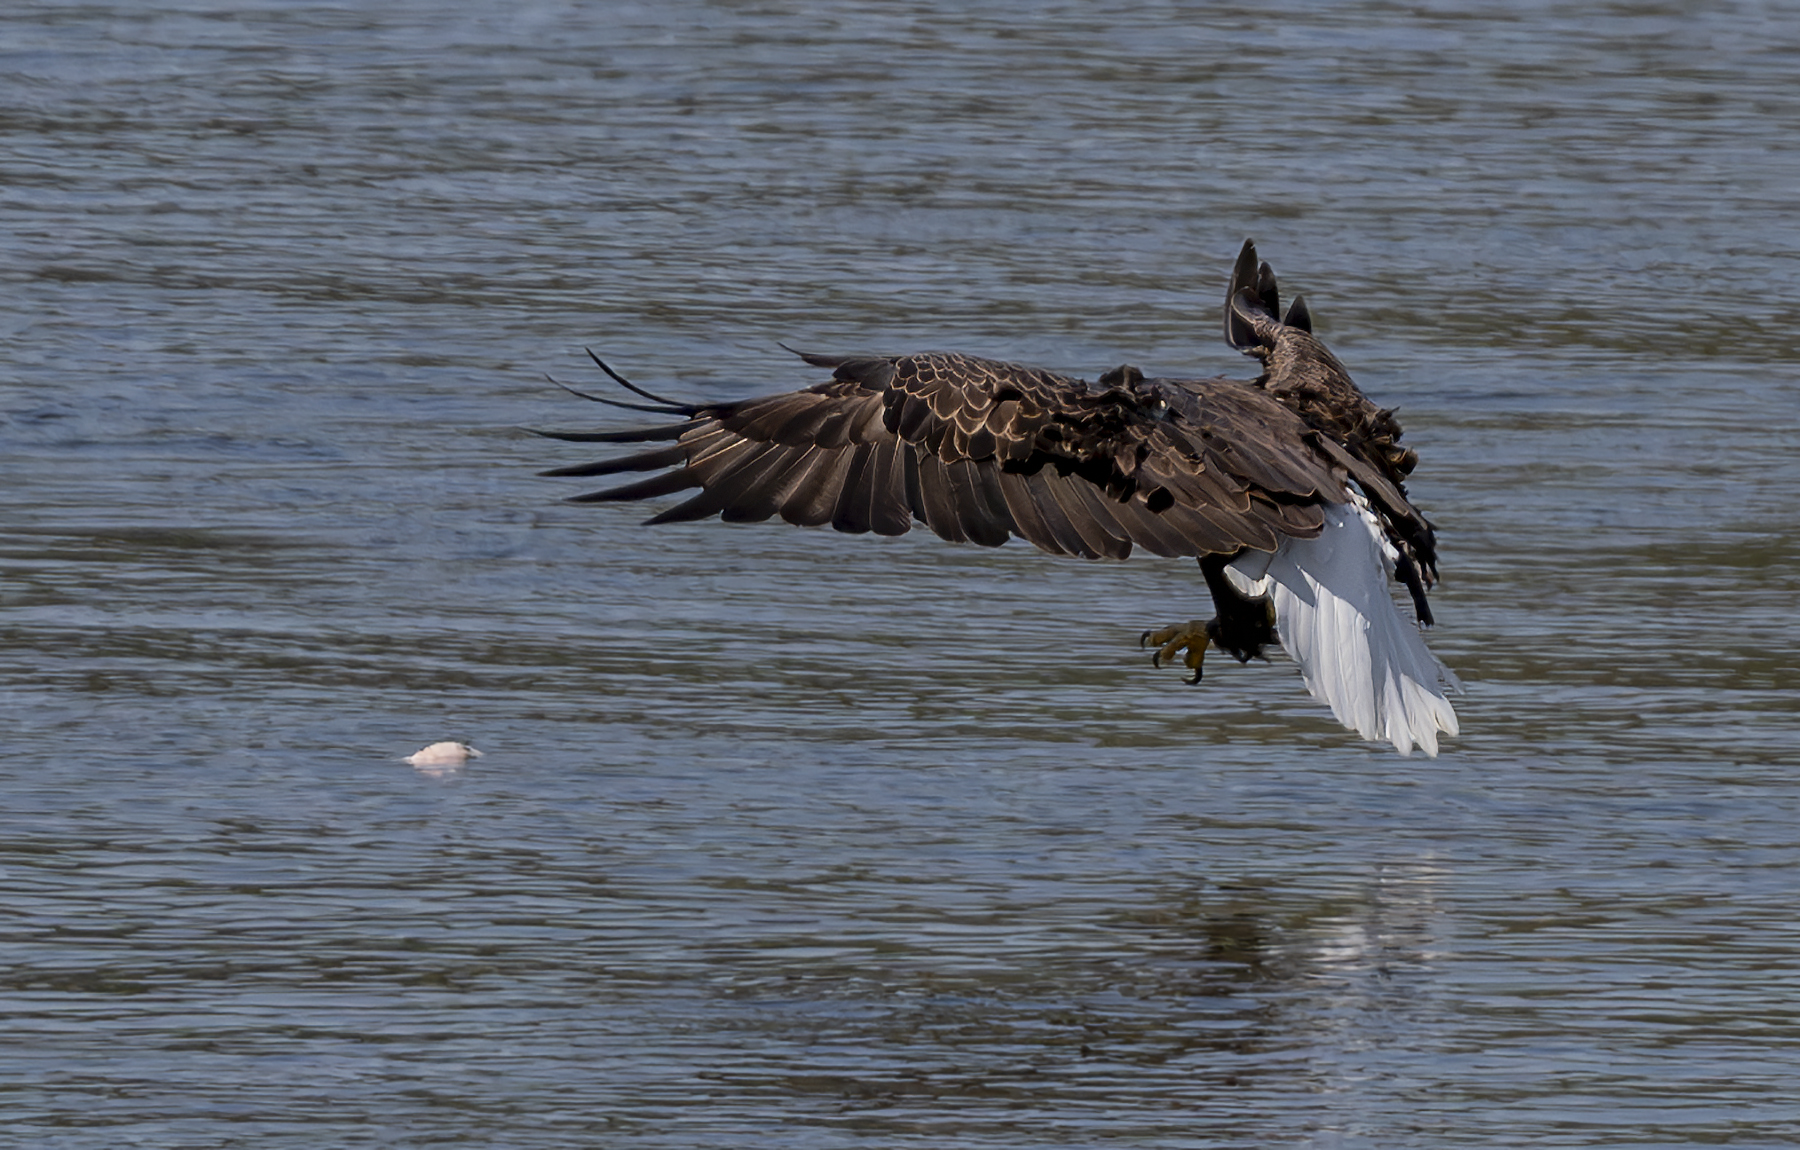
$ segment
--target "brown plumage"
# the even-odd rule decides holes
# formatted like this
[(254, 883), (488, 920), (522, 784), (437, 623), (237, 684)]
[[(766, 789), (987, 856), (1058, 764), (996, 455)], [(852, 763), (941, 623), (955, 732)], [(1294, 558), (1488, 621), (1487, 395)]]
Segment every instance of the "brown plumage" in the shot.
[(647, 478), (575, 498), (577, 502), (633, 501), (683, 493), (687, 498), (648, 519), (651, 524), (718, 517), (739, 523), (779, 518), (797, 525), (897, 536), (920, 522), (945, 539), (997, 547), (1015, 535), (1052, 554), (1123, 559), (1136, 546), (1162, 556), (1228, 556), (1275, 549), (1283, 537), (1312, 538), (1321, 531), (1324, 505), (1346, 503), (1351, 482), (1366, 497), (1399, 555), (1395, 574), (1408, 586), (1421, 621), (1431, 621), (1424, 593), (1436, 574), (1432, 525), (1408, 502), (1402, 481), (1417, 458), (1397, 445), (1401, 430), (1391, 413), (1373, 406), (1311, 330), (1310, 314), (1298, 298), (1282, 319), (1275, 276), (1247, 241), (1234, 269), (1224, 315), (1228, 342), (1264, 365), (1258, 380), (1144, 378), (1135, 367), (1118, 367), (1091, 383), (1042, 370), (954, 353), (872, 356), (801, 355), (808, 364), (833, 371), (831, 380), (797, 391), (741, 401), (691, 405), (665, 401), (604, 371), (653, 404), (607, 403), (683, 417), (682, 422), (646, 429), (598, 433), (545, 433), (572, 441), (651, 444), (634, 454), (547, 471), (555, 477), (655, 472)]

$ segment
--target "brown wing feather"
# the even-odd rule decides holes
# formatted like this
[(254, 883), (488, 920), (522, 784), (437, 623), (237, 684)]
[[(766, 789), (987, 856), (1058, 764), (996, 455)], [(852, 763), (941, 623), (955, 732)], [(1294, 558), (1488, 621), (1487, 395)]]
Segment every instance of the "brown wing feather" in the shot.
[(773, 443), (751, 460), (715, 480), (708, 481), (709, 486), (729, 486), (745, 491), (745, 496), (728, 506), (721, 515), (726, 522), (763, 522), (775, 515), (783, 499), (790, 490), (795, 468), (801, 463), (807, 448)]
[[(653, 447), (623, 457), (557, 469), (552, 475), (599, 475), (650, 470), (661, 474), (581, 498), (598, 501), (639, 499), (698, 486), (701, 491), (650, 520), (663, 523), (717, 516), (736, 521), (783, 520), (852, 532), (903, 533), (917, 520), (945, 539), (995, 546), (1016, 535), (1051, 553), (1123, 558), (1136, 546), (1167, 557), (1275, 547), (1281, 535), (1316, 535), (1322, 521), (1317, 504), (1345, 499), (1346, 461), (1318, 447), (1302, 419), (1253, 385), (1224, 380), (1145, 380), (1132, 369), (1112, 373), (1101, 386), (1027, 367), (947, 353), (885, 357), (805, 357), (834, 371), (830, 381), (801, 391), (691, 409), (684, 425), (647, 429), (635, 437)], [(632, 433), (608, 432), (606, 441), (631, 442)]]
[(1035, 511), (1045, 530), (1048, 539), (1054, 546), (1048, 549), (1085, 558), (1097, 558), (1100, 554), (1089, 545), (1078, 528), (1071, 524), (1060, 502), (1052, 491), (1043, 471), (1041, 470), (1025, 478), (1025, 489)]
[(872, 443), (860, 443), (848, 449), (850, 458), (847, 471), (840, 487), (830, 523), (834, 530), (847, 533), (867, 533), (870, 529), (871, 482), (868, 473), (877, 445)]
[(996, 483), (997, 475), (992, 461), (980, 462), (966, 459), (949, 464), (952, 491), (959, 511), (962, 529), (970, 541), (986, 546), (1000, 546), (1007, 542), (1013, 532), (1012, 521)]
[(947, 466), (934, 454), (921, 452), (916, 445), (908, 444), (914, 453), (917, 481), (916, 495), (909, 493), (914, 515), (940, 537), (953, 542), (967, 542), (969, 537), (961, 525), (961, 518), (954, 501)]
[(799, 526), (822, 526), (831, 520), (852, 456), (847, 449), (828, 449), (815, 447), (811, 449), (807, 471), (796, 481), (792, 493), (781, 503), (781, 515), (786, 522)]
[(869, 516), (870, 529), (878, 535), (895, 536), (907, 533), (912, 526), (912, 512), (906, 489), (904, 456), (909, 447), (901, 441), (890, 437), (877, 444), (868, 477), (870, 497)]
[(1054, 534), (1038, 508), (1036, 499), (1030, 489), (1031, 476), (996, 468), (996, 478), (1004, 507), (1016, 533), (1022, 538), (1044, 551), (1058, 555), (1070, 553), (1058, 543)]

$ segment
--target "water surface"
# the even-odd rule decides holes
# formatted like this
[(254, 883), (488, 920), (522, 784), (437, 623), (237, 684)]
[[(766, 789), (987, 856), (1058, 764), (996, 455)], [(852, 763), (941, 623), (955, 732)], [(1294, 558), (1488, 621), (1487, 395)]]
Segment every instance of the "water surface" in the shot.
[[(29, 1146), (603, 1145), (1376, 1147), (1781, 1144), (1800, 1138), (1796, 877), (1800, 385), (1796, 385), (1797, 27), (1784, 6), (1334, 6), (403, 3), (383, 6), (15, 3), (0, 18), (0, 483), (0, 970), (6, 1137)], [(1134, 637), (1202, 607), (1191, 564), (1079, 565), (1030, 553), (718, 524), (639, 530), (632, 510), (561, 505), (578, 487), (532, 474), (587, 454), (519, 430), (611, 420), (541, 380), (593, 382), (584, 343), (651, 387), (706, 399), (814, 383), (776, 341), (825, 350), (958, 348), (1092, 376), (1125, 360), (1159, 373), (1251, 372), (1217, 337), (1229, 259), (1253, 235), (1369, 393), (1399, 408), (1423, 461), (1413, 488), (1445, 539), (1434, 646), (1468, 683), (1462, 735), (1437, 761), (1400, 757), (1339, 730), (1284, 665), (1219, 668), (1197, 689), (1147, 667)], [(487, 752), (462, 770), (426, 775), (397, 758), (450, 736)]]

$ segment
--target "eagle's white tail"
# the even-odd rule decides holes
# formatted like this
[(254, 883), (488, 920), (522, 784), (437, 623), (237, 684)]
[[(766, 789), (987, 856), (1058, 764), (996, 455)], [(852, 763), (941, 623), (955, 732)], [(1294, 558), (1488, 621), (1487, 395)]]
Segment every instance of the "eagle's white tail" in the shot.
[(1228, 568), (1242, 592), (1272, 596), (1280, 643), (1299, 666), (1310, 693), (1330, 706), (1338, 720), (1370, 741), (1388, 740), (1404, 755), (1416, 745), (1432, 758), (1438, 754), (1438, 732), (1456, 736), (1459, 724), (1445, 691), (1460, 688), (1455, 676), (1432, 656), (1414, 623), (1402, 616), (1387, 588), (1395, 553), (1365, 502), (1353, 496), (1354, 502), (1327, 507), (1325, 527), (1315, 539), (1286, 539), (1273, 554), (1250, 552)]

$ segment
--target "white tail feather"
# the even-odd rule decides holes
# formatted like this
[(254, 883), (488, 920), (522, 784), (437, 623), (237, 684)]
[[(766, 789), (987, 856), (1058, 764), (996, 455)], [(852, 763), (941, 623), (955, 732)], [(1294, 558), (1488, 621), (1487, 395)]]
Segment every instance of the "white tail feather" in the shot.
[(1245, 594), (1272, 596), (1281, 645), (1299, 666), (1311, 695), (1328, 704), (1341, 723), (1371, 741), (1389, 740), (1403, 756), (1417, 744), (1431, 758), (1438, 754), (1438, 733), (1457, 735), (1458, 722), (1445, 691), (1459, 687), (1454, 675), (1431, 655), (1416, 625), (1402, 616), (1387, 588), (1395, 554), (1366, 503), (1355, 495), (1352, 503), (1327, 506), (1325, 527), (1315, 539), (1286, 539), (1275, 552), (1246, 554), (1227, 569)]

